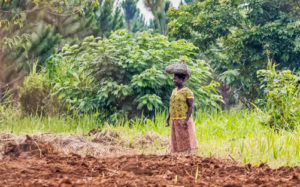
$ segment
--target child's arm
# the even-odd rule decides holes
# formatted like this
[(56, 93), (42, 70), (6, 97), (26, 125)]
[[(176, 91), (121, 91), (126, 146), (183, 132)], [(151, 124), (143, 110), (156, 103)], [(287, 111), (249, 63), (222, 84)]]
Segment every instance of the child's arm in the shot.
[(170, 114), (169, 112), (166, 122), (168, 127), (170, 124), (169, 125), (170, 118)]
[(184, 124), (184, 128), (187, 129), (187, 125), (190, 118), (192, 114), (194, 105), (194, 99), (192, 98), (187, 98), (187, 102), (186, 100), (188, 106), (188, 110), (186, 118)]

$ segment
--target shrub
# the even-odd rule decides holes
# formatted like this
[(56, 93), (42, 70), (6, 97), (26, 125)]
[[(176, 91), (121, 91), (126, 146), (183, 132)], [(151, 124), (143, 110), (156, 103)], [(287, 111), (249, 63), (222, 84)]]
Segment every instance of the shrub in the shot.
[(267, 124), (277, 129), (294, 129), (296, 125), (299, 125), (300, 113), (300, 89), (298, 84), (299, 76), (295, 75), (289, 70), (275, 71), (275, 64), (269, 62), (269, 66), (267, 70), (259, 70), (257, 73), (259, 78), (261, 82), (261, 88), (264, 90), (265, 96), (266, 109), (268, 110), (268, 115), (262, 123)]
[(58, 99), (57, 98), (50, 95), (50, 83), (47, 79), (47, 77), (43, 74), (38, 74), (36, 71), (36, 66), (34, 66), (33, 70), (24, 80), (24, 84), (23, 86), (19, 88), (20, 100), (21, 107), (22, 111), (26, 114), (33, 115), (52, 115), (57, 114), (61, 111), (62, 106)]
[[(118, 111), (121, 116), (128, 116), (130, 117), (141, 114), (149, 115), (153, 114), (155, 110), (163, 110), (167, 108), (169, 99), (173, 87), (172, 77), (165, 72), (165, 67), (169, 64), (184, 59), (192, 69), (192, 76), (186, 85), (194, 91), (196, 98), (196, 107), (218, 107), (216, 102), (221, 100), (215, 89), (216, 84), (210, 84), (211, 68), (203, 61), (193, 60), (194, 51), (198, 49), (194, 45), (183, 40), (169, 42), (166, 37), (158, 34), (154, 34), (150, 31), (139, 33), (134, 35), (122, 30), (114, 32), (109, 38), (102, 39), (91, 37), (86, 37), (81, 44), (72, 46), (66, 45), (60, 54), (53, 56), (49, 61), (48, 73), (53, 86), (53, 92), (71, 105), (73, 109), (78, 109), (84, 112), (98, 111), (99, 115), (104, 118)], [(208, 99), (202, 99), (205, 95)]]

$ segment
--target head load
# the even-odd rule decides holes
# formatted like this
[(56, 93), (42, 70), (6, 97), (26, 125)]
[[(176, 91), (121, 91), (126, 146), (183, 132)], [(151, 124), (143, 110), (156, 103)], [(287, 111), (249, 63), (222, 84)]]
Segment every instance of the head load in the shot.
[(181, 74), (186, 75), (185, 80), (188, 80), (189, 79), (191, 75), (191, 71), (189, 67), (187, 66), (186, 62), (182, 60), (182, 61), (174, 63), (171, 64), (166, 67), (166, 72), (170, 74)]

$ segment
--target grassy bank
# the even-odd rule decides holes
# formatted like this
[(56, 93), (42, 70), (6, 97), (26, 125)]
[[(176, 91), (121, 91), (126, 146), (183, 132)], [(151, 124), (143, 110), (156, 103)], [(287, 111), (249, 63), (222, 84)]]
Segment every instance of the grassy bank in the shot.
[[(257, 165), (263, 162), (269, 163), (273, 167), (278, 167), (284, 165), (300, 165), (300, 119), (297, 128), (293, 131), (288, 131), (274, 132), (271, 128), (260, 125), (259, 121), (265, 117), (265, 114), (243, 110), (233, 110), (228, 112), (197, 112), (194, 117), (194, 121), (196, 125), (196, 132), (199, 145), (198, 155), (203, 156), (217, 156), (215, 157), (234, 159), (243, 162)], [(101, 124), (92, 116), (87, 115), (79, 118), (65, 117), (31, 117), (17, 118), (13, 115), (7, 115), (5, 119), (0, 120), (0, 130), (14, 134), (44, 132), (85, 134), (90, 130), (96, 128), (106, 128), (118, 132), (125, 146), (130, 146), (138, 136), (152, 132), (159, 135), (165, 139), (169, 139), (170, 127), (165, 127), (165, 113), (158, 113), (154, 119), (137, 119), (125, 122), (121, 125), (115, 125)], [(163, 154), (168, 152), (168, 146), (162, 146), (158, 139), (149, 147), (139, 147), (141, 153)]]

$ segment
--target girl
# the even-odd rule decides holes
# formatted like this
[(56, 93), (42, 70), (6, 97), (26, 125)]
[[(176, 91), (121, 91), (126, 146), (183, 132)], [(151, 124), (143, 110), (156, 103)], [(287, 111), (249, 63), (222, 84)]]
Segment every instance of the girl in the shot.
[(194, 96), (192, 91), (188, 88), (183, 86), (188, 76), (184, 74), (174, 74), (173, 82), (176, 87), (173, 91), (170, 100), (170, 111), (167, 120), (167, 126), (169, 126), (170, 120), (172, 124), (171, 129), (171, 152), (175, 153), (176, 152), (187, 152), (189, 153), (196, 150), (198, 147), (198, 145), (195, 133), (195, 126), (192, 119), (192, 115), (194, 103)]

